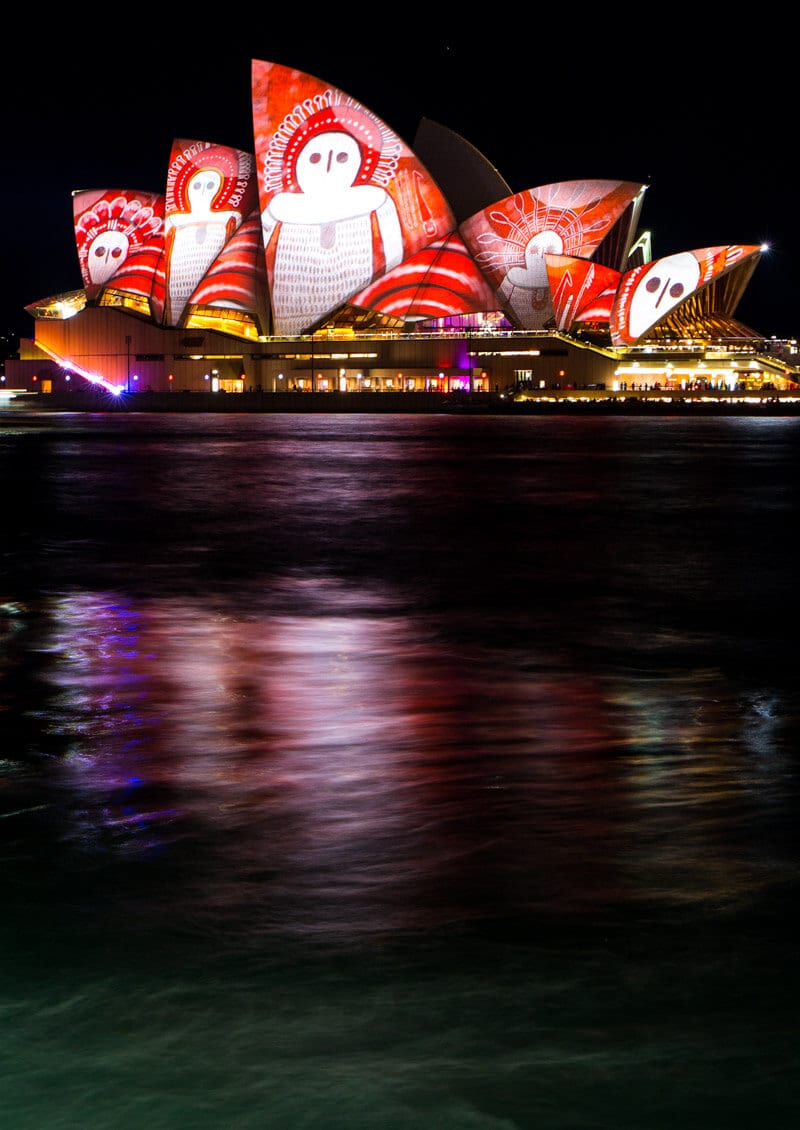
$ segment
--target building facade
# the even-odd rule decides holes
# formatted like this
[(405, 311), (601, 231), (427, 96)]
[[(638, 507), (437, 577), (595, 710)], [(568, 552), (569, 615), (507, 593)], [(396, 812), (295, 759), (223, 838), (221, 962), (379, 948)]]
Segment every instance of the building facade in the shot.
[(753, 245), (706, 246), (655, 260), (640, 221), (647, 185), (611, 180), (569, 181), (513, 192), (493, 166), (461, 138), (433, 122), (421, 122), (413, 149), (353, 97), (304, 72), (257, 60), (252, 61), (253, 153), (202, 140), (175, 139), (162, 190), (95, 189), (72, 194), (79, 288), (29, 305), (35, 336), (20, 343), (19, 358), (6, 362), (4, 388), (47, 396), (89, 384), (120, 398), (142, 393), (427, 393), (530, 397), (579, 391), (614, 394), (658, 390), (791, 390), (799, 386), (795, 342), (774, 342), (736, 321), (735, 310), (764, 249)]

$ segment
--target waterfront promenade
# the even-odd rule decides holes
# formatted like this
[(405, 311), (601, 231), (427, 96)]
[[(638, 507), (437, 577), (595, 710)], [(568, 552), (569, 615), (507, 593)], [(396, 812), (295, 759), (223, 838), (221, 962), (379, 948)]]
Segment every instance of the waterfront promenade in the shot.
[(321, 393), (265, 393), (139, 392), (114, 396), (100, 388), (85, 388), (63, 393), (46, 394), (10, 391), (0, 399), (0, 413), (55, 412), (300, 413), (380, 413), (399, 414), (430, 413), (526, 415), (540, 413), (699, 413), (800, 415), (800, 391), (727, 392), (650, 390), (611, 392), (604, 390), (544, 390), (540, 393), (526, 393), (523, 397), (497, 393)]

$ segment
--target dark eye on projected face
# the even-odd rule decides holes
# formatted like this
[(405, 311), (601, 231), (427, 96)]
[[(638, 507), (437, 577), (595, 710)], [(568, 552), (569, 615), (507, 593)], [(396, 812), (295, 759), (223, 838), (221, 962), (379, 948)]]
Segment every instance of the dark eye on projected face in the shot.
[[(339, 151), (335, 156), (335, 161), (339, 164), (346, 164), (350, 158), (350, 154), (344, 151)], [(309, 156), (309, 163), (316, 165), (322, 160), (322, 154), (318, 152), (315, 152)]]
[(664, 317), (672, 307), (684, 300), (698, 286), (700, 279), (700, 266), (693, 253), (679, 253), (666, 259), (653, 268), (651, 273), (642, 279), (639, 286), (634, 288), (628, 314), (628, 334), (631, 339), (637, 338), (658, 319)]

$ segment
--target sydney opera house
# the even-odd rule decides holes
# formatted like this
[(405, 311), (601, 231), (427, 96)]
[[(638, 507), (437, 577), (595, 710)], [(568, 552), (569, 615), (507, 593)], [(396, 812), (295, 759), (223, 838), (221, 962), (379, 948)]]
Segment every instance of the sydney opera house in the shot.
[(119, 397), (148, 392), (495, 394), (523, 397), (643, 390), (788, 390), (800, 387), (793, 343), (773, 342), (735, 319), (736, 309), (764, 250), (756, 245), (707, 246), (653, 259), (649, 234), (639, 226), (647, 185), (624, 181), (574, 180), (513, 191), (489, 161), (461, 136), (430, 120), (420, 122), (412, 149), (381, 119), (347, 93), (309, 74), (277, 64), (252, 61), (253, 152), (202, 139), (175, 139), (162, 186), (75, 191), (72, 196), (78, 289), (43, 299), (25, 308), (34, 320), (35, 338), (21, 341), (19, 358), (6, 364), (6, 385), (45, 395), (93, 385)]

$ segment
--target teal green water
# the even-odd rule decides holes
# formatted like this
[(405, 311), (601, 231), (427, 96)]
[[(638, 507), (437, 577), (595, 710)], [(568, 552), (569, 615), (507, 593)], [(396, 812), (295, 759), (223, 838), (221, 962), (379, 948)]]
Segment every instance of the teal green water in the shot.
[(796, 987), (788, 945), (778, 949), (742, 938), (732, 922), (726, 936), (677, 933), (648, 940), (635, 933), (624, 941), (594, 937), (588, 924), (570, 939), (478, 940), (455, 932), (347, 949), (276, 945), (245, 956), (201, 946), (189, 939), (162, 952), (141, 940), (85, 938), (79, 952), (65, 952), (62, 935), (42, 940), (34, 960), (11, 949), (15, 967), (3, 977), (2, 1125), (16, 1127), (278, 1127), (565, 1127), (744, 1127), (791, 1125), (797, 1112)]

